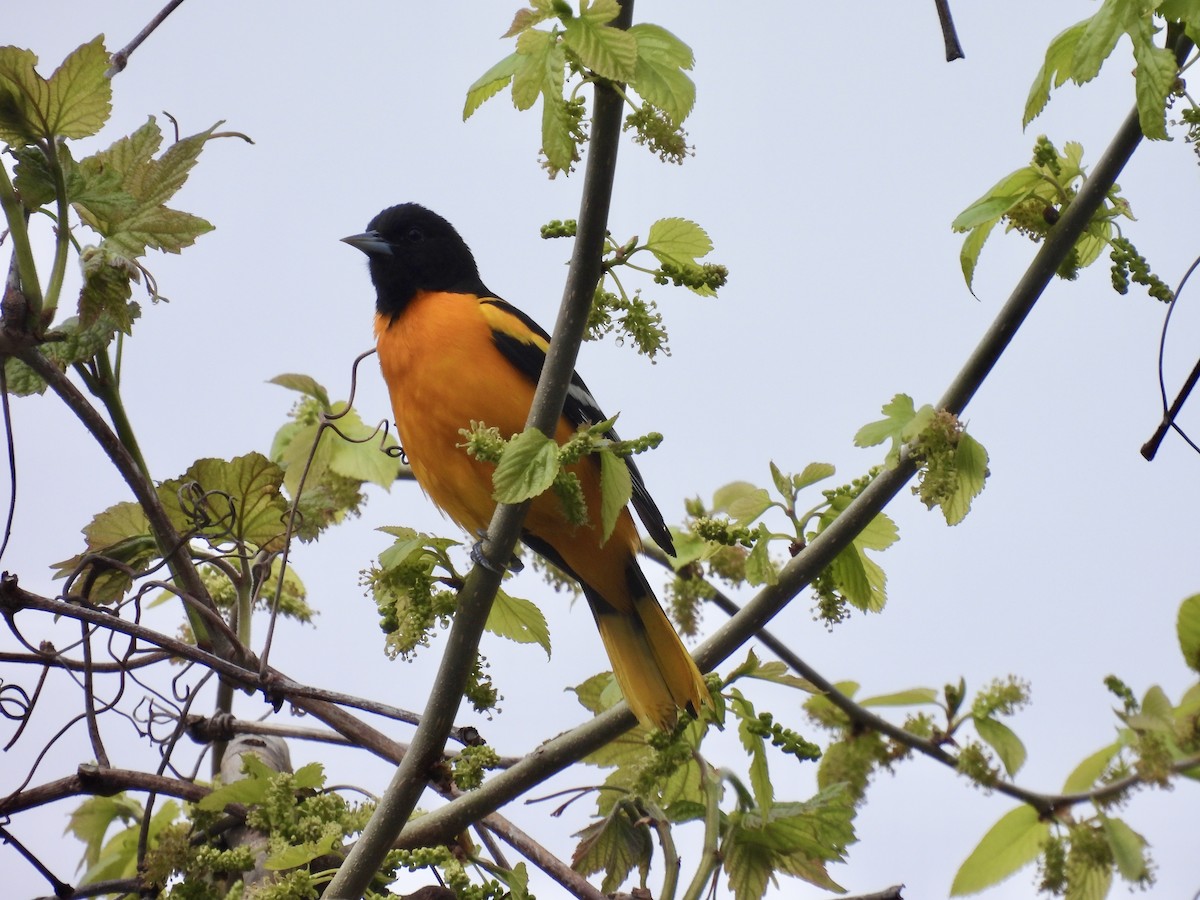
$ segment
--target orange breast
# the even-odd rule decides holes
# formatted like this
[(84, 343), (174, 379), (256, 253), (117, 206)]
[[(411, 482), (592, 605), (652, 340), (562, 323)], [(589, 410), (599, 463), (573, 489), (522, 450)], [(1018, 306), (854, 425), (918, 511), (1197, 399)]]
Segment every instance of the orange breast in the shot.
[[(497, 427), (505, 438), (523, 431), (535, 388), (497, 349), (476, 296), (422, 291), (396, 321), (377, 315), (375, 325), (379, 362), (389, 390), (400, 439), (419, 484), (437, 506), (472, 535), (486, 528), (494, 510), (492, 475), (494, 466), (471, 459), (459, 445), (464, 442), (460, 431), (474, 421)], [(611, 539), (601, 547), (599, 525), (575, 526), (566, 521), (556, 497), (550, 492), (533, 501), (524, 528), (553, 546), (574, 571), (618, 607), (626, 597), (625, 564), (640, 541), (628, 511), (624, 512)], [(592, 521), (598, 521), (600, 505), (598, 466), (586, 458), (574, 468), (582, 483)], [(560, 420), (556, 437), (562, 443), (573, 431), (567, 420)]]

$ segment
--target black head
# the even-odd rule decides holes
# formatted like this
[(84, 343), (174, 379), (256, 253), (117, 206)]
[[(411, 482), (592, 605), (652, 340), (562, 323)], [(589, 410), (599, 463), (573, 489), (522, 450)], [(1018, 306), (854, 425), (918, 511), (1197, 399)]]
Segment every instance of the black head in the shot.
[(485, 295), (489, 293), (482, 283), (471, 251), (456, 231), (445, 219), (417, 204), (407, 203), (387, 208), (372, 219), (366, 232), (342, 239), (368, 255), (370, 275), (377, 291), (377, 311), (394, 316), (400, 314), (418, 291), (424, 290)]

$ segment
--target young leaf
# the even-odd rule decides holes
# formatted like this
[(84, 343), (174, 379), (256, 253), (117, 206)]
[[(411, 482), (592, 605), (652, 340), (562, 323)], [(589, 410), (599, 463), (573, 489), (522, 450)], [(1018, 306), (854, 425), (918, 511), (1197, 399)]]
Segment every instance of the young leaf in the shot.
[(601, 473), (601, 504), (602, 542), (606, 542), (610, 537), (621, 514), (632, 496), (632, 481), (628, 465), (625, 460), (608, 450), (599, 450)]
[(0, 141), (17, 148), (38, 140), (52, 142), (60, 138), (83, 138), (93, 135), (103, 127), (111, 112), (111, 81), (104, 76), (110, 62), (101, 35), (72, 52), (47, 81), (34, 69), (38, 58), (29, 51), (10, 46), (0, 48)]
[(1071, 65), (1079, 41), (1087, 27), (1089, 21), (1085, 20), (1068, 28), (1055, 37), (1048, 46), (1045, 60), (1034, 81), (1026, 102), (1022, 126), (1026, 126), (1043, 110), (1049, 99), (1051, 88), (1058, 88), (1070, 77)]
[(714, 247), (705, 230), (692, 221), (680, 218), (663, 218), (652, 224), (645, 246), (660, 262), (683, 266), (697, 265), (697, 258), (707, 255)]
[(833, 465), (826, 463), (814, 463), (809, 464), (797, 475), (793, 476), (792, 485), (793, 489), (797, 491), (834, 475), (836, 471)]
[(982, 740), (993, 748), (1010, 777), (1016, 774), (1025, 762), (1027, 752), (1022, 742), (1008, 726), (993, 717), (973, 717), (976, 730)]
[(951, 896), (961, 896), (978, 892), (999, 883), (1036, 859), (1044, 842), (1050, 835), (1050, 823), (1040, 821), (1036, 810), (1027, 805), (1022, 805), (1005, 814), (987, 833), (959, 868), (951, 888)]
[(534, 427), (514, 436), (506, 447), (493, 476), (494, 490), (493, 499), (500, 503), (519, 503), (543, 493), (552, 485), (559, 470), (558, 444)]
[(764, 524), (760, 524), (753, 548), (745, 561), (745, 572), (748, 583), (754, 586), (777, 583), (778, 575), (776, 567), (769, 557), (769, 551), (770, 533)]
[(1086, 757), (1068, 776), (1063, 787), (1063, 793), (1067, 794), (1078, 793), (1088, 790), (1097, 785), (1112, 761), (1122, 750), (1123, 745), (1119, 740)]
[(604, 78), (616, 81), (627, 81), (633, 78), (638, 55), (637, 40), (630, 32), (607, 25), (619, 14), (620, 8), (616, 0), (594, 0), (590, 5), (584, 0), (579, 15), (566, 20), (565, 25), (564, 42), (567, 48), (574, 52), (582, 65)]
[(268, 379), (268, 383), (275, 384), (316, 399), (327, 412), (331, 408), (328, 393), (322, 385), (310, 376), (296, 373), (285, 373)]
[(631, 85), (644, 100), (664, 111), (676, 127), (687, 118), (694, 106), (696, 94), (695, 83), (683, 72), (694, 67), (694, 57), (690, 48), (670, 32), (656, 25), (640, 23), (630, 27), (629, 32), (636, 40), (637, 62)]
[(194, 483), (204, 495), (204, 502), (208, 508), (203, 513), (207, 518), (198, 532), (222, 541), (231, 538), (242, 545), (267, 550), (279, 550), (282, 545), (288, 506), (280, 490), (284, 477), (283, 470), (260, 453), (251, 453), (229, 460), (209, 458), (198, 460), (180, 477), (164, 483), (159, 491), (172, 515), (180, 515), (181, 495)]
[(955, 525), (962, 521), (969, 511), (973, 499), (980, 494), (983, 489), (988, 473), (988, 463), (989, 459), (986, 449), (966, 432), (961, 432), (955, 455), (955, 469), (957, 477), (957, 486), (952, 496), (941, 504), (943, 513), (948, 525)]
[(1148, 878), (1150, 873), (1145, 855), (1146, 840), (1120, 819), (1103, 816), (1102, 821), (1104, 833), (1112, 853), (1118, 871), (1124, 879), (1132, 883), (1142, 882)]
[(712, 504), (713, 511), (728, 513), (731, 505), (740, 499), (748, 495), (752, 495), (762, 490), (753, 484), (745, 481), (734, 481), (719, 488), (714, 492)]
[(369, 482), (389, 490), (398, 477), (401, 467), (400, 460), (394, 455), (384, 452), (386, 448), (397, 446), (395, 439), (378, 429), (365, 425), (355, 410), (347, 410), (343, 401), (333, 405), (331, 412), (340, 416), (333, 424), (340, 434), (331, 434), (327, 439), (330, 451), (328, 462), (330, 470), (339, 475), (357, 482)]
[(883, 707), (925, 705), (937, 702), (939, 695), (936, 690), (929, 688), (914, 688), (907, 690), (868, 698), (858, 701), (863, 707), (879, 706)]
[(513, 75), (512, 88), (513, 102), (518, 110), (529, 110), (544, 92), (547, 98), (556, 97), (561, 100), (565, 57), (554, 33), (531, 29), (521, 34), (517, 42), (517, 52), (522, 59), (517, 62)]
[(513, 52), (494, 65), (476, 80), (468, 89), (463, 111), (464, 122), (485, 102), (504, 88), (512, 79), (514, 74), (523, 63), (523, 57), (517, 52)]
[(641, 816), (633, 805), (626, 801), (618, 801), (604, 818), (591, 824), (574, 835), (580, 839), (572, 856), (571, 867), (585, 876), (603, 871), (605, 875), (601, 887), (602, 893), (611, 894), (617, 890), (636, 866), (644, 872), (649, 868), (653, 852), (650, 830), (646, 824), (640, 822)]
[(1200, 593), (1184, 599), (1180, 607), (1177, 619), (1177, 634), (1180, 647), (1185, 663), (1194, 671), (1200, 672)]
[(511, 596), (502, 590), (498, 590), (485, 626), (486, 630), (501, 637), (509, 639), (517, 643), (536, 643), (544, 649), (549, 657), (551, 653), (550, 637), (546, 620), (538, 607), (528, 600)]

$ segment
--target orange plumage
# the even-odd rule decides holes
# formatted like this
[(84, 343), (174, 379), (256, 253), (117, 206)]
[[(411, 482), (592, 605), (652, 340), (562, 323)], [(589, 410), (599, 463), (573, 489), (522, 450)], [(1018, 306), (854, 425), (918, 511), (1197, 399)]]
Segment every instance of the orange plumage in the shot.
[[(417, 481), (435, 504), (472, 535), (486, 529), (494, 511), (492, 465), (467, 456), (460, 430), (482, 421), (507, 437), (523, 431), (548, 342), (545, 331), (484, 287), (469, 249), (446, 220), (413, 203), (386, 209), (370, 223), (368, 232), (345, 240), (368, 254), (377, 296), (375, 330), (380, 367), (389, 390), (400, 439)], [(579, 526), (568, 521), (556, 495), (548, 492), (533, 499), (523, 526), (523, 541), (581, 582), (623, 694), (641, 722), (666, 729), (675, 722), (677, 707), (695, 712), (711, 701), (702, 677), (650, 589), (635, 557), (642, 545), (628, 508), (621, 513), (611, 537), (603, 542), (598, 522)], [(582, 424), (606, 420), (583, 382), (575, 375), (555, 436), (561, 444)], [(633, 463), (629, 461), (635, 507), (654, 539), (672, 553), (670, 536)], [(575, 465), (589, 511), (600, 509), (599, 464), (589, 456)]]

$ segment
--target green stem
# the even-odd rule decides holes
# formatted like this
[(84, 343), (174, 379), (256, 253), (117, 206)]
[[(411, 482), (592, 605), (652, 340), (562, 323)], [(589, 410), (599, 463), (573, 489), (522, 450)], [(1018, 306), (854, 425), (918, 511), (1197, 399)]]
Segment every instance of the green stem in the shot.
[(702, 759), (696, 758), (700, 766), (705, 796), (705, 830), (701, 860), (692, 880), (683, 896), (682, 900), (699, 900), (707, 889), (720, 862), (719, 842), (720, 832), (720, 812), (721, 780), (716, 775), (715, 771)]
[(662, 887), (659, 894), (659, 900), (673, 900), (677, 890), (680, 871), (680, 859), (673, 838), (671, 824), (661, 810), (656, 810), (651, 813), (642, 812), (651, 817), (662, 849), (664, 860), (664, 877)]
[[(35, 261), (29, 239), (25, 210), (16, 195), (15, 190), (4, 166), (0, 164), (0, 203), (7, 221), (21, 282), (21, 289), (29, 308), (33, 331), (40, 331), (39, 323), (43, 306), (43, 299)], [(22, 327), (28, 327), (28, 323), (21, 323)]]
[(88, 387), (101, 401), (108, 412), (116, 433), (122, 444), (134, 459), (142, 473), (149, 479), (150, 473), (125, 410), (119, 389), (119, 383), (109, 359), (107, 347), (95, 356), (99, 379), (87, 380)]
[(69, 223), (69, 207), (65, 182), (65, 177), (58, 153), (58, 146), (56, 142), (51, 141), (42, 147), (48, 161), (54, 181), (57, 204), (57, 222), (55, 255), (49, 280), (43, 310), (43, 314), (47, 320), (51, 318), (57, 307), (64, 279), (71, 242)]

